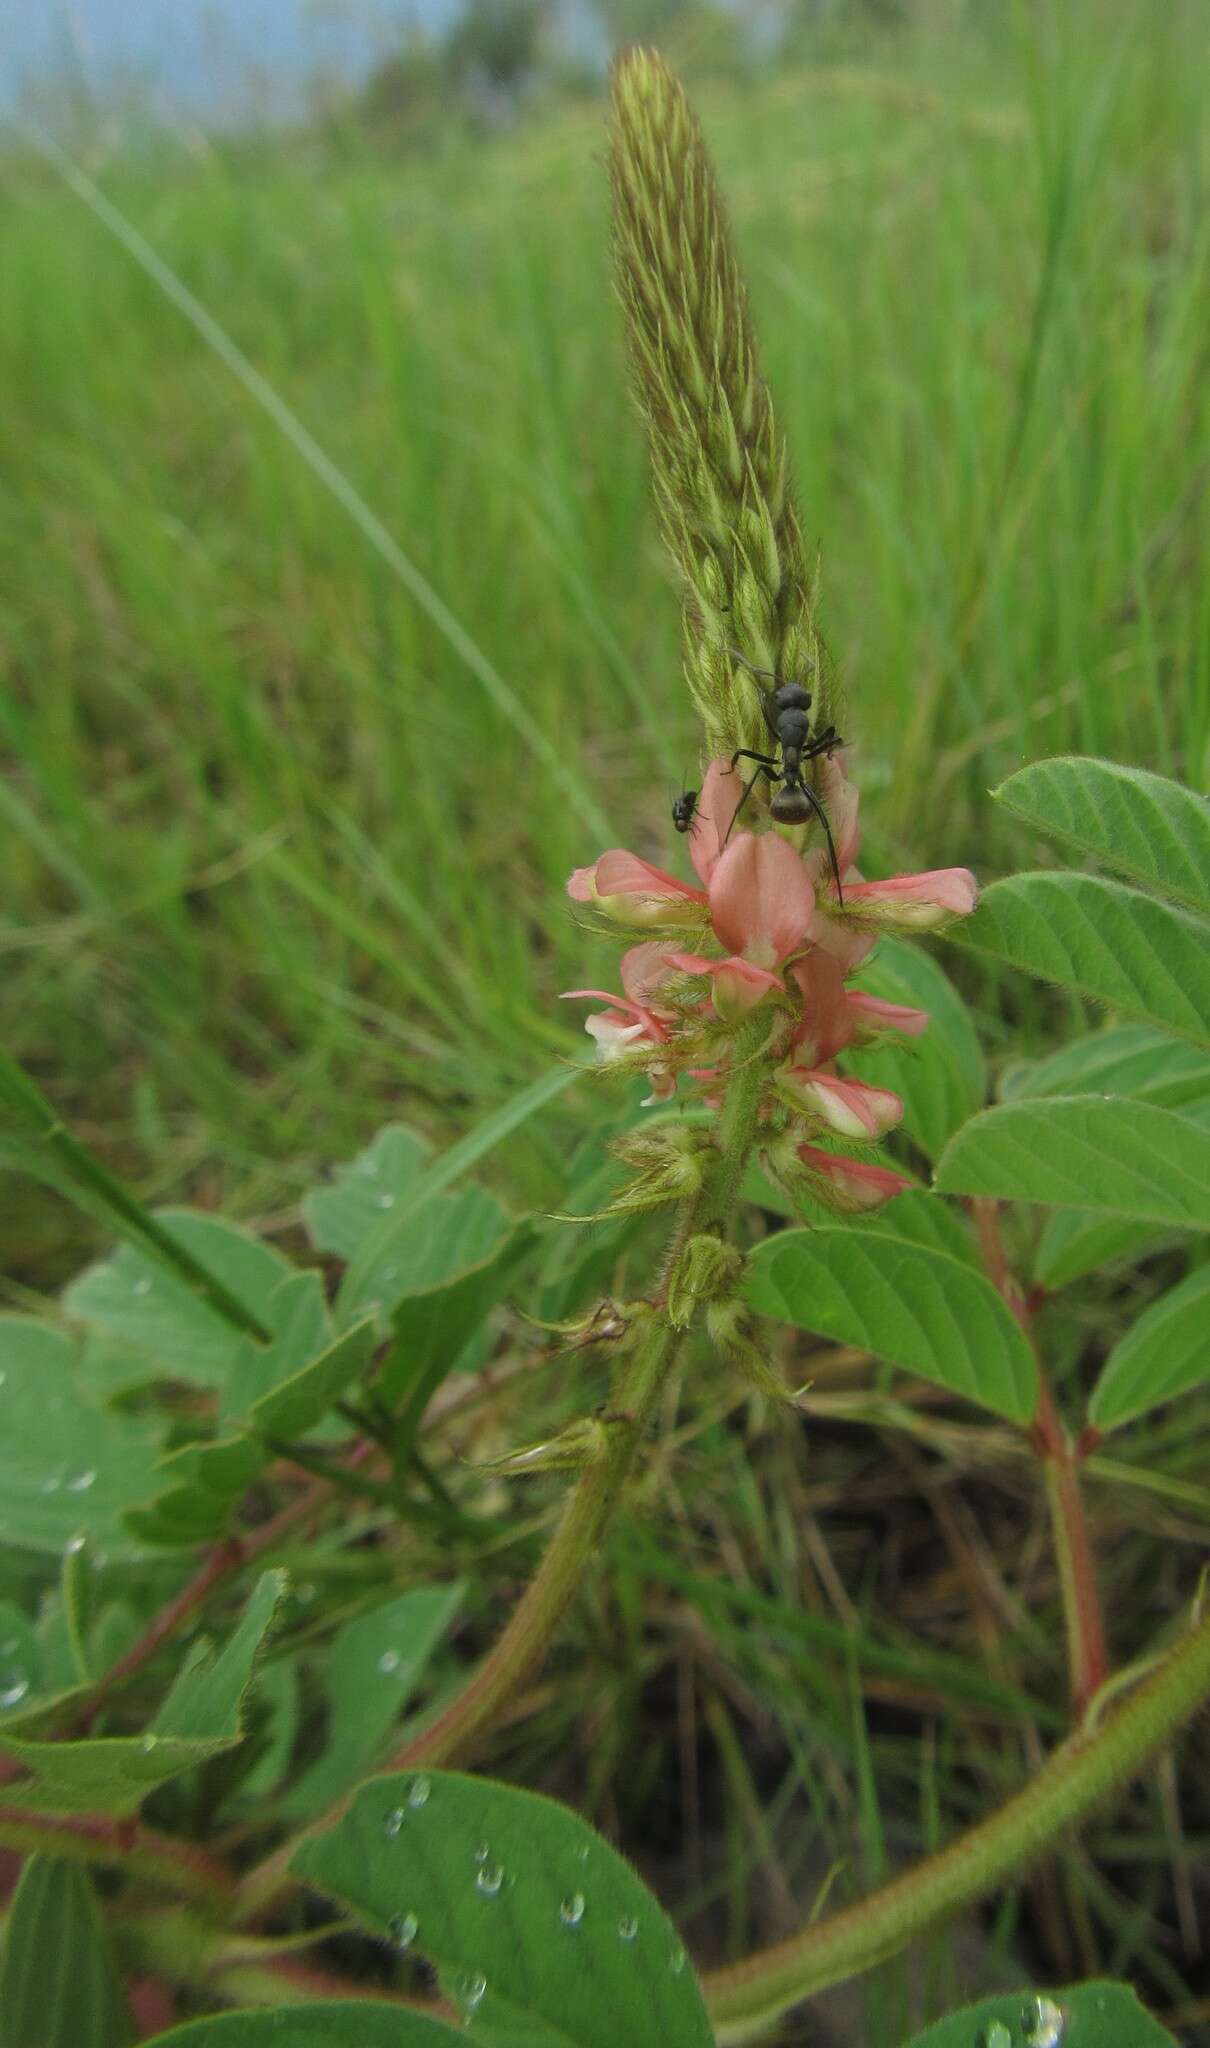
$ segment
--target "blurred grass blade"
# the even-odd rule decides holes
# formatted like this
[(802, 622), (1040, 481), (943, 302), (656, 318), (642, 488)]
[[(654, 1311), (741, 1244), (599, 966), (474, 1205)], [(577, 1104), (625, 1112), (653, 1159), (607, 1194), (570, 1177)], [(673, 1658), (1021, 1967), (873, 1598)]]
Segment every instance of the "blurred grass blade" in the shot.
[[(68, 1131), (45, 1096), (14, 1059), (0, 1047), (0, 1116), (9, 1116), (19, 1129), (11, 1154), (23, 1168), (48, 1181), (83, 1209), (147, 1252), (204, 1299), (232, 1326), (265, 1342), (269, 1333), (228, 1287), (173, 1238), (153, 1214)], [(8, 1148), (4, 1131), (0, 1128), (0, 1157)]]
[(516, 693), (348, 479), (264, 375), (142, 235), (46, 132), (33, 123), (21, 122), (23, 132), (77, 196), (178, 309), (302, 457), (479, 682), (495, 707), (525, 742), (595, 835), (608, 844), (613, 831), (588, 785), (570, 769), (555, 745), (533, 720)]

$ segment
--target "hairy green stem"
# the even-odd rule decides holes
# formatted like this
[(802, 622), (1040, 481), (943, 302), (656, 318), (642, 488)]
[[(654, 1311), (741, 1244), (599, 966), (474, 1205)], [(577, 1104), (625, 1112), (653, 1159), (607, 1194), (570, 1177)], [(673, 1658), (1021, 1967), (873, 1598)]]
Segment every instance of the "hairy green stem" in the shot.
[[(391, 1758), (386, 1769), (442, 1766), (465, 1754), (492, 1725), (538, 1666), (600, 1543), (685, 1335), (658, 1308), (642, 1331), (619, 1376), (609, 1406), (609, 1428), (601, 1457), (586, 1469), (574, 1487), (538, 1569), (496, 1643), (460, 1693), (439, 1716)], [(734, 1210), (745, 1164), (755, 1141), (759, 1105), (768, 1067), (761, 1057), (769, 1026), (762, 1016), (750, 1022), (735, 1036), (733, 1076), (718, 1123), (718, 1152), (697, 1193), (684, 1203), (672, 1238), (672, 1262), (693, 1233), (705, 1227), (725, 1228)], [(245, 1878), (240, 1893), (240, 1921), (262, 1914), (290, 1882), (289, 1864), (301, 1837), (291, 1838)], [(304, 1832), (321, 1832), (337, 1820), (348, 1802), (344, 1799)]]
[(1210, 1693), (1210, 1614), (1189, 1631), (1173, 1651), (1094, 1732), (1078, 1731), (1060, 1746), (1030, 1783), (992, 1816), (867, 1899), (735, 1965), (706, 1976), (703, 1986), (720, 2048), (746, 2040), (802, 2000), (837, 1982), (849, 1979), (900, 1951), (915, 1936), (992, 1889), (1046, 1848), (1099, 1801), (1135, 1774), (1150, 1754), (1169, 1739)]

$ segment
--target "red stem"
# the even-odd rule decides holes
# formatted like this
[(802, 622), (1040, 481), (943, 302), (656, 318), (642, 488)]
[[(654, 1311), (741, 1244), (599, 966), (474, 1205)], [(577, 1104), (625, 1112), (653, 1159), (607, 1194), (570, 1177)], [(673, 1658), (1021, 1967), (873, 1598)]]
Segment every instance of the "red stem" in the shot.
[(1029, 1438), (1044, 1469), (1067, 1625), (1070, 1691), (1073, 1716), (1079, 1721), (1110, 1673), (1095, 1562), (1077, 1467), (1090, 1449), (1087, 1431), (1074, 1448), (1059, 1414), (1037, 1344), (1034, 1316), (1044, 1296), (1037, 1288), (1026, 1294), (1009, 1265), (1000, 1229), (998, 1203), (978, 1197), (970, 1203), (987, 1272), (1031, 1345), (1037, 1366), (1040, 1394)]

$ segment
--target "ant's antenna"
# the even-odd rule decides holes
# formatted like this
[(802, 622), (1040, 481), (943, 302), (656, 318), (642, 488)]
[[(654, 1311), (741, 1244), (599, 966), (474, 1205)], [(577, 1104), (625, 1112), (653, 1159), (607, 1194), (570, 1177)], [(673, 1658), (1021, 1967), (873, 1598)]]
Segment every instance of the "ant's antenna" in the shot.
[(768, 679), (780, 686), (784, 686), (785, 679), (774, 671), (756, 666), (738, 649), (727, 643), (727, 650), (734, 658), (738, 660), (754, 675)]

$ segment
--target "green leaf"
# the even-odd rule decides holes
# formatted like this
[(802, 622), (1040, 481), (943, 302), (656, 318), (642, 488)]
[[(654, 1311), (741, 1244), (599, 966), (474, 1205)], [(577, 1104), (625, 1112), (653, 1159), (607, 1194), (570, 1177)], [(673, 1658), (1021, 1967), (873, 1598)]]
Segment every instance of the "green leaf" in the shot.
[(492, 1255), (512, 1223), (498, 1202), (484, 1190), (473, 1186), (413, 1209), (376, 1259), (370, 1261), (363, 1253), (349, 1265), (338, 1299), (338, 1314), (346, 1321), (373, 1308), (388, 1319), (406, 1293), (426, 1292)]
[(1130, 1987), (1106, 1981), (1090, 1981), (1048, 1994), (1012, 1992), (985, 1999), (948, 2016), (914, 2037), (904, 2048), (1044, 2048), (1103, 2048), (1177, 2048), (1172, 2036), (1147, 2013)]
[(278, 1285), (266, 1304), (265, 1319), (272, 1334), (267, 1346), (245, 1341), (237, 1349), (220, 1395), (218, 1428), (221, 1435), (243, 1420), (254, 1403), (293, 1376), (330, 1346), (334, 1334), (321, 1275), (313, 1270), (293, 1271)]
[(435, 1161), (381, 1219), (352, 1256), (342, 1292), (342, 1304), (360, 1304), (377, 1297), (387, 1304), (394, 1279), (385, 1285), (370, 1285), (371, 1276), (398, 1259), (404, 1284), (415, 1284), (404, 1261), (414, 1212), (432, 1203), (434, 1199), (571, 1083), (579, 1070), (573, 1067), (555, 1069), (509, 1100)]
[[(241, 1347), (242, 1335), (189, 1285), (136, 1247), (126, 1246), (88, 1270), (65, 1291), (64, 1305), (71, 1316), (151, 1359), (158, 1379), (180, 1379), (219, 1387)], [(167, 1208), (156, 1215), (169, 1237), (222, 1280), (229, 1293), (267, 1330), (267, 1310), (272, 1293), (293, 1268), (279, 1253), (249, 1234), (204, 1212)]]
[(289, 1767), (300, 1723), (300, 1698), (298, 1661), (283, 1659), (263, 1661), (254, 1676), (254, 1698), (257, 1711), (257, 1736), (264, 1746), (251, 1767), (243, 1775), (241, 1789), (244, 1798), (267, 1798), (273, 1793)]
[(254, 1311), (229, 1287), (225, 1274), (198, 1257), (161, 1216), (148, 1211), (68, 1130), (50, 1103), (16, 1061), (0, 1047), (0, 1123), (7, 1122), (11, 1131), (0, 1130), (0, 1152), (7, 1152), (15, 1164), (49, 1183), (116, 1232), (142, 1246), (148, 1257), (206, 1300), (232, 1327), (262, 1338), (265, 1334)]
[(803, 1198), (800, 1219), (813, 1226), (849, 1230), (863, 1238), (888, 1238), (905, 1241), (947, 1254), (982, 1272), (981, 1259), (971, 1231), (960, 1211), (930, 1188), (908, 1190), (883, 1209), (841, 1220), (832, 1212)]
[(331, 1184), (312, 1192), (302, 1201), (303, 1215), (315, 1248), (349, 1262), (371, 1233), (406, 1198), (418, 1180), (431, 1154), (427, 1142), (403, 1125), (385, 1126), (367, 1149), (339, 1170)]
[(1036, 1364), (1021, 1329), (992, 1285), (962, 1260), (885, 1233), (872, 1237), (836, 1226), (782, 1232), (764, 1242), (750, 1257), (744, 1291), (752, 1307), (837, 1341), (866, 1349), (888, 1362), (948, 1388), (1013, 1421), (1025, 1423), (1033, 1417), (1037, 1397)]
[[(447, 1218), (448, 1237), (430, 1240), (432, 1263), (446, 1267), (446, 1276), (430, 1285), (410, 1287), (394, 1310), (395, 1343), (383, 1368), (381, 1384), (384, 1397), (391, 1403), (407, 1392), (406, 1414), (413, 1432), (434, 1389), (504, 1294), (537, 1241), (537, 1234), (527, 1221), (507, 1227), (479, 1252), (485, 1234), (474, 1211), (479, 1206), (460, 1201), (457, 1215)], [(435, 1211), (425, 1212), (439, 1221)]]
[(135, 2038), (110, 1940), (89, 1876), (79, 1866), (34, 1855), (25, 1864), (10, 1909), (0, 1977), (0, 2048), (122, 2048)]
[(248, 1426), (261, 1436), (290, 1440), (301, 1438), (317, 1426), (346, 1387), (366, 1370), (375, 1346), (376, 1322), (372, 1315), (348, 1329), (315, 1359), (253, 1403), (248, 1415)]
[(252, 1676), (254, 1660), (285, 1587), (284, 1573), (273, 1571), (262, 1574), (230, 1639), (213, 1655), (204, 1643), (197, 1645), (154, 1720), (143, 1736), (56, 1741), (0, 1733), (0, 1747), (33, 1775), (13, 1785), (12, 1796), (21, 1806), (42, 1811), (93, 1812), (120, 1816), (134, 1812), (152, 1789), (234, 1746), (242, 1737), (241, 1706)]
[(5, 1718), (28, 1709), (31, 1699), (40, 1691), (41, 1657), (32, 1621), (12, 1601), (0, 1600), (0, 1728)]
[(292, 1816), (306, 1816), (323, 1810), (381, 1762), (387, 1735), (404, 1711), (432, 1655), (444, 1635), (464, 1595), (463, 1584), (421, 1586), (347, 1624), (335, 1636), (326, 1661), (325, 1682), (330, 1708), (325, 1750), (285, 1797), (284, 1810)]
[(860, 976), (862, 988), (878, 997), (929, 1011), (929, 1029), (919, 1041), (896, 1041), (846, 1056), (845, 1068), (861, 1079), (901, 1094), (905, 1104), (904, 1130), (935, 1160), (954, 1131), (986, 1101), (985, 1066), (971, 1014), (944, 972), (929, 954), (909, 942), (885, 937)]
[(1179, 1228), (1210, 1229), (1210, 1145), (1204, 1125), (1189, 1116), (1127, 1098), (1082, 1096), (1002, 1104), (971, 1120), (952, 1141), (937, 1168), (936, 1185), (944, 1192), (996, 1197), (1126, 1215)]
[(148, 1470), (159, 1444), (156, 1432), (149, 1424), (116, 1415), (93, 1402), (79, 1378), (76, 1345), (55, 1328), (26, 1317), (0, 1315), (0, 1537), (9, 1544), (58, 1555), (78, 1533), (88, 1536), (113, 1556), (138, 1554), (123, 1521), (124, 1509), (148, 1491)]
[(1090, 1420), (1104, 1432), (1210, 1379), (1210, 1264), (1203, 1264), (1145, 1310), (1109, 1355), (1090, 1400)]
[(1204, 921), (1118, 883), (1090, 875), (1040, 873), (1014, 876), (989, 886), (972, 916), (951, 934), (954, 942), (992, 955), (1042, 979), (1053, 982), (1204, 1047), (1210, 1045), (1210, 927)]
[(367, 1999), (307, 2002), (269, 2010), (232, 2011), (189, 2022), (147, 2041), (144, 2048), (453, 2048), (465, 2038), (462, 2031), (420, 2012)]
[(274, 1455), (266, 1438), (298, 1437), (315, 1428), (346, 1383), (363, 1370), (373, 1346), (374, 1324), (363, 1322), (334, 1343), (320, 1276), (310, 1273), (293, 1273), (274, 1290), (265, 1315), (275, 1334), (266, 1347), (240, 1342), (220, 1404), (220, 1426), (235, 1432), (186, 1444), (159, 1462), (156, 1473), (172, 1482), (147, 1505), (127, 1513), (126, 1526), (144, 1543), (166, 1547), (190, 1547), (220, 1535), (245, 1492)]
[(1104, 1028), (1073, 1041), (1046, 1058), (1010, 1068), (1002, 1079), (1000, 1093), (1003, 1100), (1098, 1092), (1129, 1096), (1174, 1108), (1210, 1100), (1210, 1058), (1201, 1049), (1139, 1025)]
[(1175, 1239), (1173, 1233), (1113, 1216), (1099, 1215), (1080, 1210), (1056, 1209), (1046, 1219), (1034, 1258), (1033, 1278), (1050, 1292), (1056, 1292), (1089, 1273), (1133, 1262)]
[(1105, 865), (1196, 909), (1210, 910), (1210, 800), (1157, 774), (1097, 759), (1060, 757), (1035, 763), (1013, 774), (992, 794), (1029, 824), (1070, 841)]
[(627, 1863), (575, 1814), (544, 1797), (480, 1778), (437, 1772), (384, 1776), (367, 1784), (335, 1827), (301, 1841), (291, 1867), (379, 1933), (407, 1940), (439, 1966), (450, 1989), (472, 2013), (470, 2032), (488, 2041), (509, 2037), (492, 2022), (531, 2023), (516, 2039), (571, 2048), (707, 2048), (713, 2040), (697, 1982), (670, 1921)]

